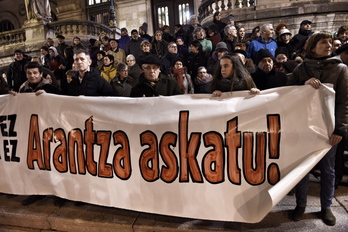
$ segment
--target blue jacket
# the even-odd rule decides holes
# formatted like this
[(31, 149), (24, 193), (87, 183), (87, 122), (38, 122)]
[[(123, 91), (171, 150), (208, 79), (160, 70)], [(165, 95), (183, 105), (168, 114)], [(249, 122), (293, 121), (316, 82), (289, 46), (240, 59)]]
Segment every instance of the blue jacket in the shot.
[(256, 54), (260, 49), (267, 49), (270, 51), (274, 58), (275, 58), (275, 52), (278, 47), (276, 42), (274, 41), (276, 40), (271, 39), (267, 42), (261, 37), (260, 37), (251, 42), (247, 50), (247, 56), (254, 61), (255, 65), (257, 65), (255, 60)]

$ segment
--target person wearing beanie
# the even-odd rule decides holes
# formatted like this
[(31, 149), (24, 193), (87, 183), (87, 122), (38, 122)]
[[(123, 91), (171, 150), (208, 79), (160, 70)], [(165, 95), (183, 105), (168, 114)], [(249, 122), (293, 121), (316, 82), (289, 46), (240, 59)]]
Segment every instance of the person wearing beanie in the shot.
[(31, 60), (27, 59), (21, 50), (17, 49), (14, 53), (14, 57), (15, 61), (10, 64), (8, 69), (7, 72), (7, 82), (9, 86), (9, 89), (14, 91), (17, 92), (19, 91), (19, 88), (27, 79), (24, 67)]
[(304, 20), (300, 23), (300, 27), (298, 32), (299, 33), (294, 36), (293, 37), (291, 42), (294, 47), (297, 48), (298, 44), (303, 40), (313, 34), (312, 29), (311, 31), (311, 26), (312, 22), (308, 20)]
[(128, 34), (128, 30), (125, 28), (121, 28), (121, 38), (119, 40), (119, 47), (124, 50), (126, 51), (126, 45), (131, 38)]
[(262, 90), (284, 86), (285, 86), (287, 82), (287, 75), (281, 72), (275, 71), (274, 66), (274, 58), (270, 51), (267, 49), (261, 49), (256, 53), (256, 57), (255, 59), (257, 67), (256, 72), (251, 74), (251, 75), (257, 87), (261, 90)]
[(275, 55), (275, 51), (278, 47), (277, 44), (273, 38), (274, 32), (273, 25), (271, 24), (263, 24), (260, 28), (260, 30), (261, 36), (258, 38), (252, 41), (251, 42), (247, 50), (247, 56), (254, 61), (255, 65), (259, 64), (258, 63), (256, 59), (256, 53), (261, 49), (268, 49), (272, 56), (273, 58)]
[(235, 23), (235, 17), (231, 14), (229, 15), (228, 15), (226, 19), (227, 19), (227, 25), (232, 25), (236, 26)]
[(139, 28), (139, 35), (144, 39), (149, 41), (150, 43), (152, 40), (152, 35), (151, 37), (148, 33), (147, 35), (148, 28), (148, 24), (144, 22)]
[(160, 72), (162, 71), (160, 69), (161, 62), (159, 58), (154, 55), (150, 55), (141, 60), (143, 73), (141, 74), (139, 79), (139, 83), (132, 88), (130, 96), (133, 97), (144, 97), (165, 96), (169, 96), (173, 95), (182, 94), (182, 91), (177, 81)]
[(226, 43), (224, 42), (219, 42), (216, 46), (215, 50), (209, 58), (207, 62), (207, 72), (211, 74), (214, 74), (214, 72), (219, 63), (219, 61), (221, 58), (222, 57), (228, 53), (228, 49)]

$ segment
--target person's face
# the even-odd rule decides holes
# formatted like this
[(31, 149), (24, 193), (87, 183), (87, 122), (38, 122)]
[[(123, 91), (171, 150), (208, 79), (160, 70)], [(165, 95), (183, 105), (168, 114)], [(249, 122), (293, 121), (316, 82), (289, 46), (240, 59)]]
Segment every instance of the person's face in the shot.
[(338, 38), (342, 41), (346, 41), (348, 38), (348, 30), (347, 30), (345, 31), (344, 32), (344, 33), (338, 35)]
[(228, 52), (225, 50), (219, 50), (216, 52), (218, 59), (222, 59), (220, 58), (222, 57)]
[(173, 43), (169, 45), (168, 48), (168, 52), (172, 54), (177, 54), (177, 45)]
[(48, 77), (44, 78), (51, 84), (52, 84), (52, 77), (49, 75), (46, 76)]
[(323, 57), (330, 56), (332, 52), (332, 41), (329, 37), (328, 39), (322, 39), (318, 41), (316, 45), (312, 51), (315, 55), (316, 59), (317, 58)]
[(204, 39), (205, 34), (203, 30), (200, 30), (196, 32), (196, 35), (197, 39)]
[(90, 58), (84, 53), (80, 53), (80, 54), (75, 55), (74, 60), (74, 64), (75, 64), (78, 71), (80, 72), (84, 72), (89, 71), (89, 69), (91, 62)]
[(236, 53), (237, 56), (238, 54), (238, 56), (241, 60), (244, 66), (246, 59), (245, 61), (245, 56), (241, 53)]
[(233, 71), (233, 65), (231, 60), (227, 58), (223, 59), (221, 59), (220, 62), (221, 70), (221, 74), (223, 78), (227, 78), (231, 76)]
[(190, 45), (190, 48), (191, 52), (196, 54), (200, 52), (199, 51), (198, 48), (192, 45)]
[(262, 37), (266, 39), (268, 39), (272, 38), (274, 34), (274, 30), (272, 26), (270, 26), (267, 28), (262, 33)]
[(76, 38), (74, 39), (73, 40), (73, 44), (76, 44), (74, 45), (80, 44), (80, 40)]
[(54, 41), (51, 39), (47, 39), (46, 41), (48, 46), (53, 46), (54, 45)]
[(136, 32), (133, 32), (131, 35), (132, 39), (137, 40), (139, 36), (140, 35)]
[(198, 18), (197, 17), (192, 17), (194, 18), (191, 18), (190, 22), (192, 23), (190, 24), (194, 26), (198, 24)]
[(101, 54), (97, 54), (97, 59), (99, 60), (103, 59), (103, 55)]
[(235, 27), (231, 27), (228, 31), (228, 34), (234, 37), (237, 37), (237, 29)]
[(141, 35), (145, 34), (144, 30), (140, 28), (139, 29), (139, 34)]
[(107, 55), (106, 57), (105, 55), (103, 62), (104, 60), (104, 65), (110, 65), (112, 62)]
[(125, 68), (119, 71), (119, 75), (122, 80), (126, 78), (128, 75), (128, 67), (126, 66)]
[(142, 48), (143, 52), (150, 52), (150, 45), (148, 44), (143, 44)]
[(160, 66), (155, 64), (143, 64), (142, 69), (143, 69), (145, 78), (150, 81), (157, 81), (159, 76), (160, 70)]
[(15, 56), (14, 54), (15, 59), (19, 61), (23, 60), (24, 57), (22, 53), (18, 52), (16, 54), (15, 52)]
[(112, 40), (110, 42), (110, 46), (113, 50), (114, 49), (118, 47), (118, 43), (116, 41)]
[(276, 57), (276, 61), (279, 63), (283, 63), (287, 61), (288, 59), (286, 55), (284, 54), (278, 54)]
[(310, 30), (311, 28), (311, 24), (307, 24), (309, 23), (305, 24), (304, 24), (300, 26), (301, 30)]
[(162, 34), (160, 33), (156, 33), (155, 37), (156, 41), (161, 41), (162, 39)]
[(165, 31), (163, 32), (170, 33), (170, 28), (168, 27), (163, 30)]
[(136, 62), (135, 63), (135, 58), (127, 58), (126, 62), (128, 66), (133, 66)]
[(233, 25), (235, 24), (235, 21), (232, 19), (228, 19), (227, 21), (227, 25), (230, 25), (228, 24)]
[(178, 32), (180, 29), (179, 27), (175, 26), (174, 27), (174, 33)]
[(65, 39), (59, 38), (57, 38), (59, 44), (66, 42), (65, 41)]
[(215, 16), (215, 20), (220, 21), (221, 19), (221, 14), (220, 13)]
[(49, 54), (47, 53), (49, 52), (44, 49), (40, 49), (40, 51), (41, 55), (45, 56), (45, 55)]
[(174, 68), (177, 69), (183, 68), (183, 63), (180, 61), (176, 61), (175, 65), (174, 63)]
[(128, 35), (128, 31), (126, 30), (124, 30), (121, 32), (121, 36), (127, 36)]
[(102, 44), (105, 46), (109, 45), (109, 41), (104, 39), (102, 39)]
[(244, 38), (245, 36), (245, 29), (244, 28), (240, 28), (238, 32), (238, 33), (241, 38)]
[(177, 39), (176, 41), (177, 45), (183, 45), (184, 43), (181, 39)]
[(291, 35), (289, 34), (284, 34), (282, 35), (281, 36), (281, 40), (286, 43), (288, 43), (290, 41), (291, 37)]
[(55, 56), (55, 54), (53, 50), (49, 50), (49, 55), (53, 57)]
[(207, 74), (207, 70), (205, 69), (200, 69), (197, 74), (198, 78), (202, 78), (200, 79), (205, 78), (203, 77)]
[(42, 73), (40, 73), (38, 68), (31, 68), (26, 70), (26, 75), (29, 82), (33, 84), (39, 83), (42, 79)]
[(264, 58), (259, 62), (258, 67), (260, 69), (264, 72), (267, 73), (271, 72), (271, 71), (273, 68), (273, 59), (270, 57), (266, 57)]
[(340, 57), (343, 63), (347, 65), (348, 65), (348, 50), (345, 50), (340, 53)]
[(335, 51), (340, 47), (341, 47), (342, 44), (340, 40), (334, 40), (333, 43), (333, 53)]

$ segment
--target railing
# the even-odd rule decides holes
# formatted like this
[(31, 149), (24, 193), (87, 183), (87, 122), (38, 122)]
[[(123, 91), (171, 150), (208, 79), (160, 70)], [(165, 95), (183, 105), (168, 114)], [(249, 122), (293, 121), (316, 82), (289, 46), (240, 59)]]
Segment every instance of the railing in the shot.
[(0, 34), (0, 46), (4, 46), (7, 45), (24, 43), (26, 41), (25, 30), (23, 29), (17, 29), (15, 30), (8, 31), (2, 32)]
[(96, 36), (98, 36), (101, 32), (105, 32), (107, 36), (111, 37), (115, 35), (115, 33), (119, 34), (118, 33), (117, 31), (113, 29), (102, 24), (91, 21), (83, 20), (67, 20), (63, 21), (59, 21), (53, 22), (48, 25), (50, 29), (53, 29), (55, 35), (59, 35), (60, 34), (65, 36), (66, 37), (73, 37), (77, 35)]
[(256, 6), (255, 5), (255, 1), (253, 0), (203, 0), (198, 10), (199, 14), (199, 20), (201, 21), (209, 16), (214, 14), (214, 12), (219, 11), (222, 13), (225, 11), (229, 11), (233, 9), (252, 7)]

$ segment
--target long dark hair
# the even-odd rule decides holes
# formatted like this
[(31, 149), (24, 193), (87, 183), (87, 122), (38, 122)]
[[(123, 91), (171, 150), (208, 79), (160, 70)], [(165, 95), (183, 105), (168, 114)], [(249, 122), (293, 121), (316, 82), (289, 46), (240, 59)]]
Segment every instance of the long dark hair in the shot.
[[(239, 57), (240, 56), (234, 55), (225, 55), (219, 60), (225, 59), (229, 59), (232, 63), (233, 67), (233, 71), (228, 78), (232, 79), (232, 80), (237, 78), (244, 81), (248, 89), (250, 89), (256, 87), (251, 76), (244, 66), (242, 62)], [(218, 85), (219, 79), (223, 78), (221, 75), (221, 68), (220, 61), (214, 73), (211, 88), (212, 86), (212, 91), (216, 90), (216, 89)], [(233, 80), (232, 83), (231, 90), (233, 90)]]

